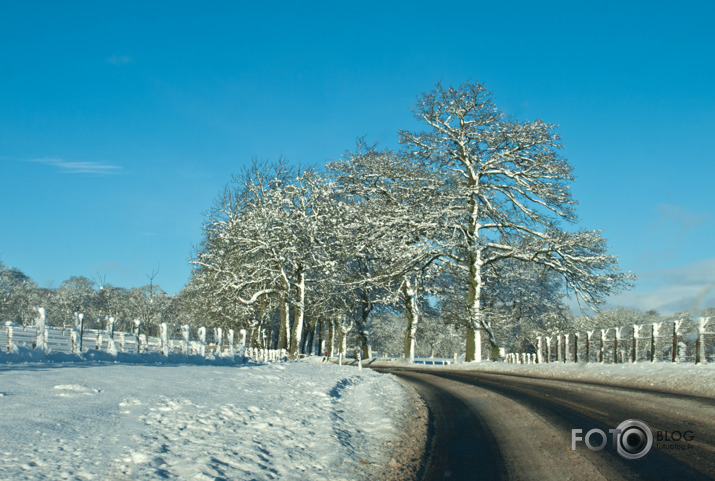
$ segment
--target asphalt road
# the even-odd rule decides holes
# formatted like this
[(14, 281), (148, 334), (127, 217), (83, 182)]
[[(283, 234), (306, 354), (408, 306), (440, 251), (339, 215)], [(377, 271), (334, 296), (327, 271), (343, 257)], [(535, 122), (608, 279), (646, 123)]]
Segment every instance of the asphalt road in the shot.
[[(711, 399), (582, 382), (553, 380), (494, 373), (425, 370), (401, 368), (375, 368), (382, 372), (389, 372), (413, 386), (423, 397), (429, 410), (429, 434), (421, 480), (566, 480), (715, 480), (715, 400)], [(610, 436), (603, 450), (592, 451), (582, 442), (576, 442), (576, 449), (572, 450), (572, 429), (582, 429), (582, 436), (594, 428), (605, 432), (630, 419), (640, 420), (648, 424), (654, 434), (653, 447), (642, 459), (626, 459), (617, 452)], [(590, 439), (592, 445), (601, 444), (601, 437), (596, 433)], [(680, 435), (691, 440), (672, 441)]]

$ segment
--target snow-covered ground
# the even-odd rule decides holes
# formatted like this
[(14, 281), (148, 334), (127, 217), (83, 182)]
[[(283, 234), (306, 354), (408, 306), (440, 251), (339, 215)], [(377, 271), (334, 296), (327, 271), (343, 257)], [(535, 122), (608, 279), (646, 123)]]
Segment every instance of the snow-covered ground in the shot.
[[(404, 388), (392, 377), (355, 367), (321, 363), (318, 357), (297, 362), (243, 363), (231, 358), (206, 359), (196, 356), (174, 356), (121, 354), (116, 357), (95, 350), (80, 357), (58, 353), (47, 355), (22, 348), (14, 354), (0, 353), (0, 474), (0, 479), (27, 480), (93, 479), (134, 480), (165, 479), (198, 480), (349, 480), (368, 479), (374, 467), (390, 462), (389, 444), (400, 435), (396, 420), (409, 416)], [(478, 370), (635, 386), (687, 394), (715, 397), (715, 364), (638, 363), (613, 365), (596, 363), (523, 365), (485, 362), (419, 368)], [(402, 363), (393, 360), (381, 364), (399, 367)]]
[[(555, 379), (576, 380), (620, 386), (635, 387), (689, 395), (702, 396), (715, 398), (715, 363), (699, 364), (688, 363), (648, 362), (613, 364), (591, 363), (555, 363), (533, 364), (515, 364), (500, 362), (478, 362), (451, 364), (446, 366), (437, 365), (433, 366), (427, 358), (414, 367), (443, 370), (473, 370), (531, 376)], [(400, 360), (382, 360), (378, 359), (370, 364), (376, 366), (405, 366)]]
[[(374, 466), (388, 462), (388, 441), (399, 435), (394, 419), (408, 407), (401, 385), (390, 376), (381, 375), (367, 369), (321, 363), (313, 359), (295, 362), (233, 364), (217, 358), (219, 365), (157, 364), (146, 356), (142, 364), (87, 361), (67, 362), (73, 358), (49, 358), (55, 362), (40, 362), (28, 352), (11, 355), (0, 354), (0, 479), (27, 480), (93, 479), (131, 480), (164, 479), (199, 480), (322, 480), (345, 480), (366, 479)], [(33, 362), (12, 362), (30, 358)]]

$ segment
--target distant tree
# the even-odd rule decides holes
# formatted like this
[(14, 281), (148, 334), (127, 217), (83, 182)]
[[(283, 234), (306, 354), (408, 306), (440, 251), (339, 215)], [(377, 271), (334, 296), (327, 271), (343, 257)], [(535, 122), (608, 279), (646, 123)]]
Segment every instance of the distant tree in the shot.
[(403, 353), (404, 345), (404, 338), (398, 334), (404, 332), (405, 318), (404, 313), (398, 313), (395, 309), (378, 308), (373, 315), (371, 336), (373, 349), (383, 355), (387, 354), (396, 355)]
[(100, 307), (98, 303), (98, 297), (95, 290), (96, 282), (86, 277), (80, 276), (73, 276), (60, 284), (55, 294), (55, 308), (57, 312), (56, 316), (63, 325), (72, 325), (74, 321), (74, 313), (83, 313), (85, 317), (85, 326), (94, 328), (102, 327), (98, 324), (100, 316)]
[(638, 310), (625, 308), (613, 308), (609, 309), (601, 309), (595, 315), (589, 316), (580, 316), (575, 318), (573, 322), (573, 328), (583, 330), (598, 328), (599, 329), (625, 326), (631, 324), (646, 324), (661, 321), (665, 319), (659, 315), (654, 311), (643, 312)]
[(485, 314), (492, 319), (496, 337), (501, 345), (510, 351), (523, 352), (531, 352), (535, 349), (537, 336), (549, 331), (546, 327), (559, 323), (564, 326), (570, 325), (572, 316), (564, 301), (563, 280), (558, 274), (539, 264), (511, 259), (507, 259), (485, 270), (485, 289), (483, 306)]
[(128, 312), (132, 313), (132, 321), (135, 319), (139, 320), (144, 327), (141, 332), (146, 332), (152, 335), (158, 335), (158, 326), (163, 322), (173, 322), (167, 316), (171, 303), (171, 297), (157, 285), (149, 284), (141, 287), (130, 289), (127, 294)]
[(447, 357), (451, 358), (455, 353), (460, 354), (463, 349), (463, 342), (464, 336), (462, 323), (452, 323), (447, 317), (443, 315), (441, 308), (443, 304), (439, 303), (433, 298), (425, 298), (421, 303), (420, 309), (422, 313), (422, 324), (417, 334), (417, 352), (423, 356), (438, 357)]
[(25, 325), (30, 325), (33, 321), (35, 317), (34, 307), (36, 307), (40, 296), (39, 288), (35, 282), (23, 272), (16, 268), (9, 268), (0, 262), (0, 320), (12, 321)]

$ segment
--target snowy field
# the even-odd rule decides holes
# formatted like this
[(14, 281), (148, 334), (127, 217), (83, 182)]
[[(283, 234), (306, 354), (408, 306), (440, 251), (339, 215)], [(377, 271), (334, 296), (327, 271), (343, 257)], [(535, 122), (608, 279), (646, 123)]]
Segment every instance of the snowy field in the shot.
[(0, 354), (0, 480), (132, 480), (165, 479), (198, 480), (345, 480), (368, 479), (370, 470), (388, 460), (388, 442), (399, 434), (394, 415), (408, 408), (401, 385), (391, 377), (352, 367), (323, 364), (316, 360), (267, 364), (205, 365), (145, 364), (93, 362), (41, 362), (15, 363), (17, 357)]

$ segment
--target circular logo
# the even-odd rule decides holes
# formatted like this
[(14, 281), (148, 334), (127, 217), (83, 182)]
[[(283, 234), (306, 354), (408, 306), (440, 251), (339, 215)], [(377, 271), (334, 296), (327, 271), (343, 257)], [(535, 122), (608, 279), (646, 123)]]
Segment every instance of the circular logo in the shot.
[(639, 459), (646, 455), (651, 449), (653, 442), (653, 435), (651, 430), (645, 422), (631, 419), (621, 423), (617, 428), (620, 431), (617, 436), (617, 450), (620, 455), (627, 459)]

